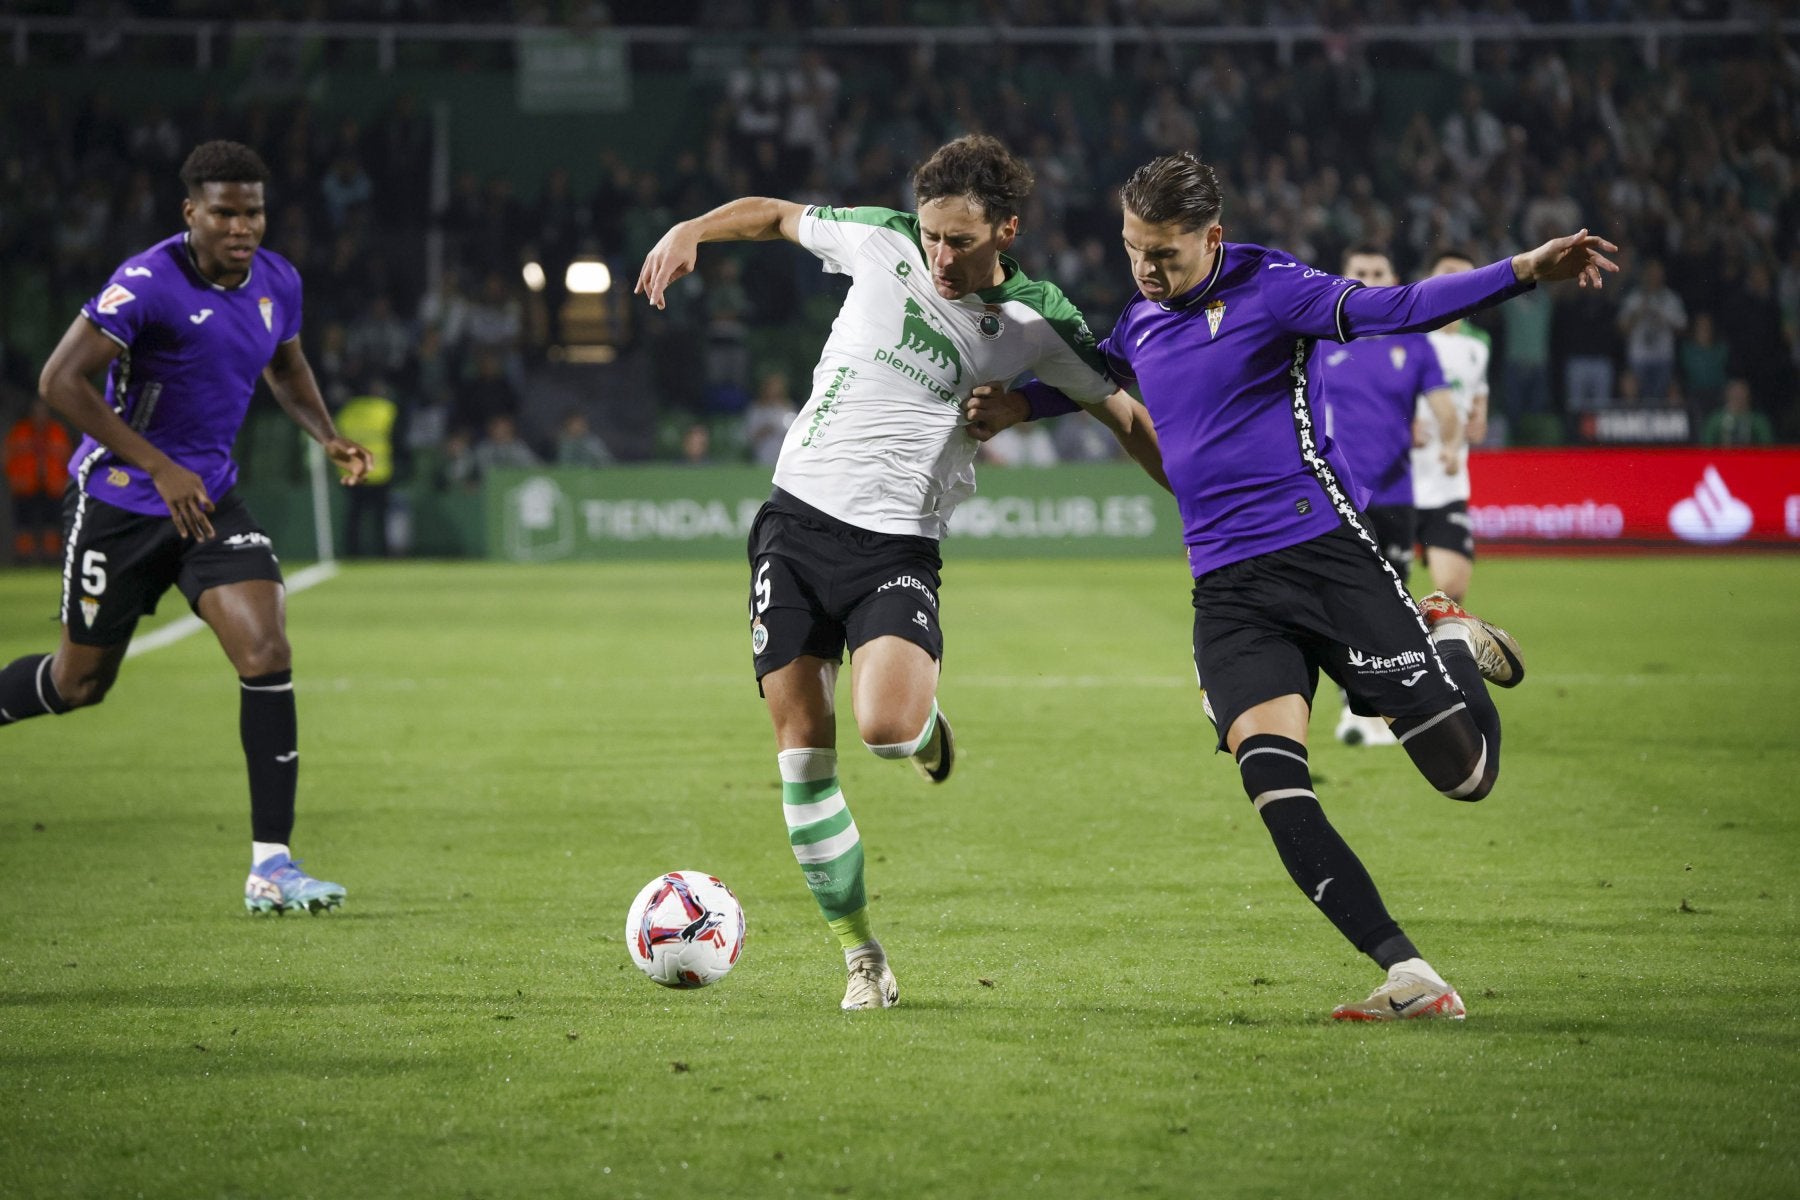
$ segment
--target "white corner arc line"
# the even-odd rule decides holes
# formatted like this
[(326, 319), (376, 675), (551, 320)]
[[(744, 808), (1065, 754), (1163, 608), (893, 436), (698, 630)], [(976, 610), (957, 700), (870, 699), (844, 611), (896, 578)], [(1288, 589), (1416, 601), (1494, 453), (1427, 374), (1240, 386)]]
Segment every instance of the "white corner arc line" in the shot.
[[(127, 659), (171, 645), (205, 628), (205, 624), (196, 616), (190, 614), (133, 640), (126, 653)], [(314, 564), (297, 572), (285, 581), (285, 590), (290, 596), (335, 577), (340, 571), (337, 562), (326, 561)]]

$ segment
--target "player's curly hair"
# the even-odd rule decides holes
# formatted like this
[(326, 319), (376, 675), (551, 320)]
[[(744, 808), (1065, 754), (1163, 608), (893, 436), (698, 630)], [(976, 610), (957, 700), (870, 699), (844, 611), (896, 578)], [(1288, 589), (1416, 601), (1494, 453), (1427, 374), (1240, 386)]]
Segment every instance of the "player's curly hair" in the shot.
[(197, 194), (205, 183), (267, 183), (270, 178), (269, 169), (257, 153), (248, 146), (228, 140), (212, 140), (200, 144), (189, 154), (180, 170), (180, 177), (190, 194)]
[(1206, 228), (1221, 218), (1223, 206), (1222, 189), (1215, 170), (1189, 151), (1157, 158), (1137, 168), (1120, 191), (1123, 206), (1149, 225), (1177, 224), (1183, 233)]
[(939, 199), (962, 196), (979, 203), (990, 224), (998, 225), (1019, 213), (1036, 180), (1031, 170), (996, 138), (985, 134), (969, 134), (945, 144), (914, 170), (912, 182), (916, 201), (920, 204)]

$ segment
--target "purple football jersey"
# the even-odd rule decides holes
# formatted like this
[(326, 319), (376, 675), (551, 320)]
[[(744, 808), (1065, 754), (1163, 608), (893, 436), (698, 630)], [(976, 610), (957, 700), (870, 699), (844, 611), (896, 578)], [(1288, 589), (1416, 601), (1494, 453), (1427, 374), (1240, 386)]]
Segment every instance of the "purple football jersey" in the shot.
[[(1431, 329), (1525, 291), (1507, 259), (1467, 273), (1437, 276), (1407, 286), (1373, 288), (1297, 261), (1284, 252), (1250, 244), (1224, 243), (1206, 280), (1180, 297), (1161, 303), (1135, 294), (1101, 348), (1115, 381), (1137, 384), (1158, 434), (1164, 466), (1182, 517), (1190, 566), (1195, 577), (1235, 562), (1289, 547), (1324, 534), (1367, 504), (1368, 490), (1358, 487), (1349, 464), (1315, 417), (1319, 386), (1310, 365), (1315, 342)], [(1071, 411), (1073, 404), (1039, 381), (1024, 386), (1035, 416)]]
[(1370, 506), (1412, 506), (1412, 423), (1419, 395), (1446, 385), (1434, 347), (1426, 335), (1414, 333), (1359, 339), (1343, 345), (1320, 345), (1314, 351), (1311, 369), (1324, 401), (1326, 434), (1348, 459), (1356, 482), (1370, 490)]
[[(297, 337), (301, 327), (301, 279), (289, 261), (266, 248), (256, 251), (247, 280), (227, 289), (205, 280), (192, 260), (183, 232), (121, 263), (104, 289), (82, 308), (82, 315), (124, 348), (107, 373), (106, 400), (124, 421), (169, 457), (198, 475), (215, 501), (237, 482), (237, 465), (230, 455), (259, 377), (281, 343)], [(87, 495), (143, 515), (167, 515), (168, 508), (144, 471), (124, 462), (91, 437), (84, 437), (71, 460), (70, 472)]]

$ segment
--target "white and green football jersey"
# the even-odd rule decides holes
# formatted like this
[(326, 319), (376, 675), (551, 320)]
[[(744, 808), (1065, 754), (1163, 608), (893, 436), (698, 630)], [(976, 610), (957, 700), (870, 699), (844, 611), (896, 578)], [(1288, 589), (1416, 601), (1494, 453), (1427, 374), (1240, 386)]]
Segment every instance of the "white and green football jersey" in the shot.
[[(1488, 393), (1487, 373), (1491, 350), (1489, 337), (1483, 330), (1466, 324), (1457, 332), (1435, 331), (1427, 335), (1437, 354), (1455, 409), (1466, 424), (1477, 396)], [(1417, 411), (1431, 437), (1427, 445), (1412, 449), (1412, 466), (1415, 507), (1421, 509), (1440, 508), (1457, 501), (1467, 501), (1471, 495), (1466, 441), (1459, 453), (1459, 465), (1456, 474), (1447, 473), (1440, 457), (1441, 443), (1432, 411), (1421, 397)]]
[(1031, 280), (1005, 256), (1006, 281), (953, 302), (937, 294), (919, 239), (917, 215), (875, 207), (841, 208), (814, 206), (801, 216), (798, 241), (822, 260), (827, 271), (851, 275), (853, 282), (815, 369), (810, 397), (788, 431), (773, 477), (777, 487), (847, 524), (882, 533), (943, 537), (953, 507), (975, 490), (974, 461), (978, 444), (963, 429), (962, 403), (977, 385), (1032, 374), (1080, 402), (1096, 404), (1117, 389), (1107, 378), (1092, 335), (1079, 311), (1050, 283)]

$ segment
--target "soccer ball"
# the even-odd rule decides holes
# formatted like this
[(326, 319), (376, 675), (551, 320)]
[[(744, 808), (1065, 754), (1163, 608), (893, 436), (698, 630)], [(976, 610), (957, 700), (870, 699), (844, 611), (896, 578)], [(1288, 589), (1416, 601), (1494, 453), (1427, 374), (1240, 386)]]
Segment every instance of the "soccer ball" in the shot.
[(704, 987), (724, 977), (737, 962), (745, 939), (746, 923), (742, 907), (730, 889), (717, 878), (699, 871), (672, 871), (653, 880), (640, 891), (630, 907), (626, 923), (626, 941), (635, 964), (653, 981), (666, 987), (687, 989)]

